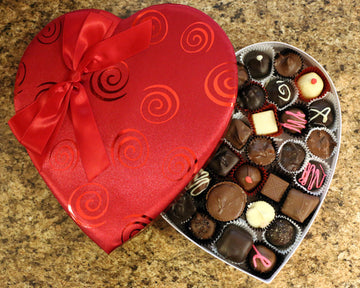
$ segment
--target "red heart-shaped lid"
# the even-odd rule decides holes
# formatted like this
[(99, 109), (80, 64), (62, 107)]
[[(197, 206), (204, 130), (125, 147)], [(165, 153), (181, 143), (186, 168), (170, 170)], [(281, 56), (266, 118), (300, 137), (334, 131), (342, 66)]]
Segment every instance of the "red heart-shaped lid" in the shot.
[(141, 230), (166, 208), (205, 163), (215, 149), (225, 130), (232, 113), (237, 91), (237, 72), (235, 55), (231, 43), (222, 29), (209, 17), (200, 11), (186, 6), (166, 4), (150, 7), (122, 20), (107, 12), (96, 10), (82, 10), (63, 15), (50, 23), (35, 37), (28, 47), (20, 63), (15, 86), (15, 104), (16, 114), (8, 123), (18, 139), (26, 148), (34, 164), (45, 181), (62, 206), (84, 232), (108, 253)]

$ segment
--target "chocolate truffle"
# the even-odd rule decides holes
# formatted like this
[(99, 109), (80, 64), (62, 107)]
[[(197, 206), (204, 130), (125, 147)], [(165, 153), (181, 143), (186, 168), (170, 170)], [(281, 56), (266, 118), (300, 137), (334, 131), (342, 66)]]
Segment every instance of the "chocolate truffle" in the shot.
[(335, 115), (334, 109), (332, 104), (328, 101), (324, 100), (320, 100), (310, 104), (309, 111), (309, 123), (314, 126), (317, 126), (330, 127), (334, 121)]
[(196, 213), (195, 215), (190, 222), (190, 229), (193, 235), (197, 238), (201, 240), (206, 240), (211, 238), (214, 234), (216, 226), (216, 223), (208, 216), (204, 214), (200, 213)]
[(223, 145), (218, 149), (218, 150), (215, 155), (210, 162), (208, 166), (211, 169), (216, 173), (221, 176), (226, 176), (230, 171), (239, 161), (240, 160), (238, 156), (230, 150), (227, 146)]
[(246, 219), (250, 226), (254, 227), (255, 228), (264, 228), (270, 224), (273, 220), (275, 217), (275, 209), (268, 203), (264, 201), (255, 201), (257, 202), (250, 203), (246, 212)]
[(282, 146), (279, 157), (279, 161), (280, 163), (287, 171), (294, 172), (300, 169), (305, 159), (306, 154), (304, 148), (299, 144), (291, 142), (287, 142)]
[(240, 108), (252, 110), (256, 110), (262, 107), (265, 102), (265, 98), (266, 94), (264, 90), (261, 86), (255, 84), (251, 84), (239, 89), (237, 97), (237, 103)]
[(324, 182), (327, 175), (325, 173), (324, 167), (319, 163), (314, 161), (310, 161), (307, 165), (304, 170), (298, 178), (297, 180), (300, 185), (304, 186), (307, 190), (312, 191), (312, 190), (321, 188)]
[(220, 221), (230, 221), (240, 217), (245, 207), (247, 199), (247, 196), (242, 188), (236, 184), (231, 182), (221, 182), (212, 187), (209, 191), (206, 198), (206, 206), (208, 211), (212, 217)]
[(252, 51), (247, 54), (246, 54), (244, 58), (244, 62), (249, 71), (252, 78), (257, 79), (262, 79), (269, 75), (271, 73), (272, 61), (272, 60), (269, 55), (261, 51)]
[(273, 79), (266, 85), (266, 89), (268, 93), (269, 100), (273, 102), (280, 108), (284, 107), (288, 104), (293, 100), (295, 95), (295, 91), (293, 85), (289, 82), (291, 81), (277, 79)]
[(309, 72), (299, 77), (299, 78), (296, 83), (302, 96), (306, 99), (310, 100), (315, 98), (321, 95), (322, 92), (324, 87), (324, 83), (322, 79), (317, 73), (313, 72)]
[(208, 172), (202, 169), (195, 175), (195, 176), (188, 184), (185, 188), (186, 191), (189, 191), (190, 195), (193, 196), (197, 196), (201, 194), (202, 192), (206, 190), (211, 180)]
[(263, 245), (255, 245), (257, 246), (253, 246), (253, 248), (250, 252), (248, 257), (250, 267), (254, 270), (258, 272), (263, 273), (270, 272), (274, 267), (276, 263), (277, 259), (276, 254), (271, 250), (265, 246)]
[(261, 191), (261, 195), (262, 194), (275, 201), (278, 202), (280, 201), (289, 184), (288, 182), (275, 175), (271, 173), (270, 174), (268, 178)]
[(281, 114), (280, 120), (280, 124), (284, 129), (287, 132), (291, 134), (300, 134), (306, 127), (307, 122), (305, 113), (300, 109), (298, 108), (289, 108)]
[(301, 57), (297, 54), (293, 52), (288, 51), (284, 51), (279, 53), (275, 56), (274, 66), (277, 73), (282, 76), (287, 77), (293, 77), (301, 70), (302, 66), (302, 62)]
[(291, 189), (288, 194), (284, 203), (281, 210), (282, 213), (299, 222), (303, 223), (307, 218), (315, 209), (318, 205), (320, 201), (319, 197), (307, 194), (295, 189)]
[(287, 248), (294, 243), (296, 234), (296, 229), (294, 225), (289, 221), (283, 218), (278, 218), (274, 220), (274, 221), (267, 229), (265, 233), (265, 237), (268, 242), (273, 245), (279, 248), (284, 249), (282, 248)]
[(244, 65), (238, 62), (237, 64), (238, 72), (238, 86), (240, 87), (244, 85), (249, 79), (249, 76), (247, 71)]
[(255, 113), (251, 115), (256, 135), (270, 135), (275, 133), (278, 132), (278, 128), (276, 120), (274, 111), (272, 110), (268, 110), (256, 113)]
[(189, 220), (194, 214), (196, 212), (196, 208), (193, 200), (191, 196), (187, 193), (185, 193), (180, 199), (171, 206), (167, 213), (168, 216), (173, 220), (181, 223), (182, 222)]
[(244, 229), (237, 226), (232, 223), (225, 228), (223, 233), (219, 240), (216, 243), (216, 247), (218, 252), (226, 258), (234, 262), (239, 263), (244, 262), (253, 245), (253, 240), (251, 235)]
[(232, 119), (231, 123), (225, 138), (237, 149), (241, 149), (246, 143), (249, 137), (251, 136), (252, 132), (251, 128), (247, 126), (244, 122), (238, 119)]
[(253, 189), (261, 182), (262, 176), (260, 171), (261, 170), (256, 167), (246, 164), (241, 166), (236, 170), (235, 175), (236, 180), (245, 191), (249, 191)]
[(307, 139), (307, 145), (312, 154), (319, 157), (323, 159), (326, 159), (330, 157), (333, 151), (336, 146), (336, 142), (333, 139), (331, 135), (327, 132), (323, 130), (313, 130), (310, 134)]
[(275, 150), (273, 145), (270, 139), (258, 137), (259, 138), (254, 138), (249, 144), (247, 148), (247, 154), (249, 159), (256, 164), (265, 166), (271, 164), (275, 159)]

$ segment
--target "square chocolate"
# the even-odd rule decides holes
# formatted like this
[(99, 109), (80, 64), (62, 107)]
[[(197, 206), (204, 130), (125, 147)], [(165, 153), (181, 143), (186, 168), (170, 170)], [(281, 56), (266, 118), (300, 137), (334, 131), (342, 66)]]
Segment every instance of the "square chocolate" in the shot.
[(216, 173), (221, 176), (225, 177), (238, 162), (239, 162), (240, 158), (227, 147), (223, 144), (216, 153), (215, 155), (210, 162), (208, 166), (210, 168)]
[(307, 194), (295, 189), (291, 189), (288, 194), (284, 203), (281, 210), (282, 213), (299, 222), (303, 223), (306, 219), (315, 209), (318, 205), (320, 201), (319, 197)]
[(278, 128), (276, 120), (274, 111), (272, 110), (267, 110), (265, 111), (264, 111), (252, 114), (252, 119), (255, 130), (256, 135), (269, 135), (278, 132)]
[(261, 195), (262, 194), (277, 202), (279, 202), (281, 199), (284, 193), (289, 185), (289, 183), (277, 176), (271, 173), (270, 174), (268, 178), (261, 191)]
[(225, 138), (237, 149), (241, 149), (246, 143), (249, 137), (251, 136), (252, 132), (251, 128), (247, 126), (244, 122), (238, 119), (232, 119), (231, 123)]

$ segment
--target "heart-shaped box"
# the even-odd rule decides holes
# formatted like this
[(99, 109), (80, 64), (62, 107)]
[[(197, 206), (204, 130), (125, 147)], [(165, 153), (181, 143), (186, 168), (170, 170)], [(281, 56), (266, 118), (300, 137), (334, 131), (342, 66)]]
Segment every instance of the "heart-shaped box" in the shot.
[(170, 204), (205, 163), (217, 146), (231, 118), (237, 91), (237, 70), (234, 50), (224, 31), (207, 15), (188, 6), (165, 4), (147, 8), (123, 20), (105, 11), (93, 10), (81, 10), (66, 14), (49, 23), (32, 41), (21, 59), (16, 79), (14, 98), (16, 114), (8, 123), (18, 139), (26, 148), (36, 168), (64, 209), (87, 235), (108, 253), (137, 233), (154, 219)]
[[(249, 85), (259, 87), (266, 92), (266, 100), (257, 111), (238, 106), (233, 116), (236, 122), (242, 121), (244, 126), (230, 126), (223, 144), (208, 166), (192, 180), (185, 189), (183, 197), (172, 205), (168, 212), (162, 214), (165, 220), (184, 236), (204, 250), (224, 262), (266, 283), (270, 283), (289, 260), (306, 235), (323, 203), (333, 177), (339, 153), (341, 133), (341, 117), (340, 106), (335, 86), (324, 68), (313, 57), (293, 46), (279, 42), (264, 42), (251, 45), (236, 52), (239, 68), (239, 91), (237, 103)], [(209, 203), (210, 196), (217, 186), (224, 184), (228, 185), (229, 181), (242, 187), (247, 193), (246, 207), (241, 215), (235, 215), (233, 220), (224, 221), (213, 214), (214, 207), (219, 211), (232, 210), (232, 201), (224, 199), (230, 195), (220, 191), (216, 205)], [(269, 165), (258, 166), (249, 156), (252, 139), (269, 139), (277, 149), (276, 159)], [(283, 125), (284, 131), (267, 136), (258, 136), (251, 116), (264, 110), (275, 111), (277, 125)], [(304, 147), (307, 156), (297, 171), (287, 171), (281, 164), (282, 159), (281, 152), (287, 142)], [(320, 95), (309, 101), (302, 94), (304, 90), (299, 84), (301, 75), (314, 71), (320, 75), (325, 85)], [(246, 167), (247, 177), (243, 176), (243, 182), (236, 177), (238, 169), (248, 164), (252, 167), (258, 168), (262, 178), (257, 187), (246, 190), (246, 177), (250, 178), (249, 185), (256, 177)], [(270, 205), (265, 206), (255, 206), (255, 220), (267, 218), (269, 206), (274, 208), (273, 220), (262, 227), (255, 227), (247, 213), (254, 204), (261, 201)], [(262, 69), (262, 65), (250, 64), (249, 55), (261, 63), (267, 54), (272, 64), (262, 79), (251, 77), (251, 71), (258, 72)], [(302, 110), (307, 121), (304, 125), (298, 118), (291, 118), (291, 122), (283, 122), (282, 115), (294, 108)], [(280, 76), (280, 68), (298, 67), (297, 75)], [(287, 247), (282, 242), (289, 237), (289, 226), (293, 231), (294, 236)], [(252, 136), (247, 135), (244, 125), (252, 128)], [(321, 156), (321, 147), (328, 153)], [(279, 66), (285, 65), (279, 68), (274, 66), (278, 58)], [(311, 79), (310, 85), (314, 85), (318, 82)], [(327, 152), (326, 146), (328, 142), (331, 150)], [(241, 138), (244, 144), (238, 147)], [(222, 159), (228, 163), (220, 162), (216, 159)], [(239, 162), (233, 161), (237, 156)], [(337, 146), (331, 148), (332, 143)], [(318, 139), (324, 140), (321, 144)], [(316, 137), (312, 138), (312, 132)]]

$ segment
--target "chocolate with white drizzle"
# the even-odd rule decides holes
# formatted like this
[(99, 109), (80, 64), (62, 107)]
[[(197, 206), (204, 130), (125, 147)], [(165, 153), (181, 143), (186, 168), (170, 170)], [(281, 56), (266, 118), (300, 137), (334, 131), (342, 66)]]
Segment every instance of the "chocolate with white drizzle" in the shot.
[(190, 191), (189, 192), (191, 196), (196, 196), (200, 195), (203, 191), (205, 191), (209, 184), (211, 180), (208, 172), (202, 169), (195, 175), (195, 176), (188, 184), (185, 188), (186, 191)]
[(312, 103), (309, 108), (309, 123), (312, 125), (317, 126), (330, 127), (334, 121), (335, 116), (334, 109), (331, 103), (325, 100), (321, 100)]

